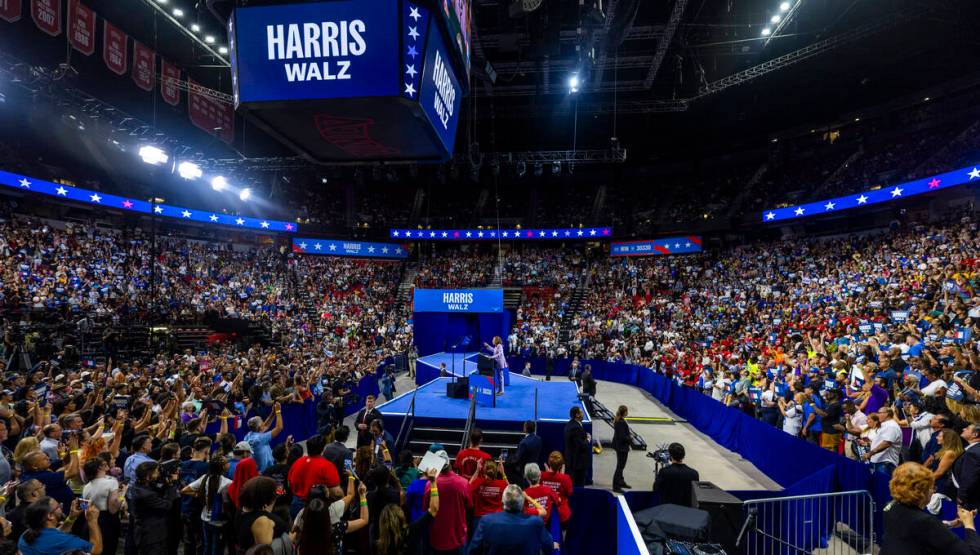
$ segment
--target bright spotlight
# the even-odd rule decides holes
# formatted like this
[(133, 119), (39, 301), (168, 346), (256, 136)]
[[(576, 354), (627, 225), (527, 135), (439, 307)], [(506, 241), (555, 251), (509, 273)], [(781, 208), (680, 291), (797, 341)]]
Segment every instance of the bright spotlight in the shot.
[(193, 32), (200, 32), (200, 26), (197, 24), (195, 23), (190, 25), (190, 27)]
[(211, 181), (211, 185), (212, 189), (219, 192), (225, 190), (228, 186), (228, 182), (224, 176), (219, 175), (214, 177)]
[(249, 188), (245, 188), (244, 190), (243, 188), (239, 194), (239, 197), (241, 201), (247, 201), (251, 196), (251, 189)]
[(216, 40), (214, 36), (211, 35), (207, 35), (205, 38), (205, 42), (209, 44), (213, 44), (215, 41)]
[(580, 83), (579, 78), (577, 74), (573, 74), (568, 80), (568, 84), (570, 92), (574, 93), (578, 92)]
[(175, 8), (172, 13), (175, 17), (180, 18), (184, 16), (184, 12), (183, 10), (179, 8)]
[(220, 54), (224, 55), (228, 53), (228, 48), (224, 46), (222, 46), (218, 48), (218, 50)]
[(782, 2), (779, 7), (780, 11), (785, 12), (789, 10), (791, 6), (790, 2)]
[(185, 179), (190, 180), (200, 178), (203, 174), (202, 170), (199, 165), (188, 161), (184, 161), (179, 164), (177, 169), (180, 176)]
[(162, 164), (167, 162), (169, 158), (167, 154), (157, 147), (148, 145), (140, 148), (138, 152), (139, 157), (147, 164), (156, 165)]
[(771, 31), (771, 29), (767, 27), (767, 28), (762, 29), (761, 34), (762, 36), (766, 36), (770, 35)]
[(778, 24), (781, 20), (781, 16), (777, 14), (772, 16), (770, 20), (772, 24)]

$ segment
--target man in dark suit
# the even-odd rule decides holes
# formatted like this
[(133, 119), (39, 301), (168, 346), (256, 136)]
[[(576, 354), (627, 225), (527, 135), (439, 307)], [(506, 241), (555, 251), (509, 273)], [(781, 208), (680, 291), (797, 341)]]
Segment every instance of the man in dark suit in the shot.
[(957, 489), (957, 504), (969, 510), (974, 510), (980, 507), (980, 444), (980, 425), (972, 424), (964, 429), (961, 435), (962, 439), (967, 443), (964, 452), (953, 464), (952, 481)]
[(536, 425), (534, 421), (526, 421), (523, 426), (523, 430), (526, 435), (520, 442), (513, 458), (506, 466), (508, 467), (508, 475), (513, 477), (512, 482), (519, 482), (523, 484), (523, 475), (525, 466), (529, 463), (539, 463), (542, 449), (542, 439), (536, 433)]
[(358, 435), (357, 442), (357, 447), (360, 447), (371, 444), (373, 437), (370, 430), (370, 424), (373, 420), (382, 418), (381, 414), (374, 406), (375, 399), (373, 395), (368, 395), (365, 399), (365, 408), (358, 412), (357, 417), (355, 421)]
[(585, 430), (582, 424), (584, 413), (580, 407), (576, 406), (570, 409), (570, 419), (564, 428), (564, 456), (566, 463), (566, 469), (570, 475), (574, 486), (584, 486), (586, 474), (591, 462), (591, 436)]
[(586, 364), (583, 372), (581, 376), (582, 393), (585, 397), (586, 408), (592, 413), (593, 411), (593, 406), (592, 402), (597, 390), (597, 385), (595, 379), (593, 378), (591, 365)]
[(655, 480), (654, 491), (659, 493), (661, 504), (674, 504), (689, 507), (693, 506), (692, 482), (700, 480), (698, 472), (684, 464), (685, 450), (680, 443), (671, 443), (668, 448), (671, 464), (661, 469)]
[(327, 445), (323, 451), (323, 457), (333, 463), (339, 473), (343, 473), (345, 468), (345, 460), (352, 460), (352, 452), (346, 445), (350, 432), (350, 428), (345, 425), (341, 425), (336, 430), (334, 435), (335, 441)]

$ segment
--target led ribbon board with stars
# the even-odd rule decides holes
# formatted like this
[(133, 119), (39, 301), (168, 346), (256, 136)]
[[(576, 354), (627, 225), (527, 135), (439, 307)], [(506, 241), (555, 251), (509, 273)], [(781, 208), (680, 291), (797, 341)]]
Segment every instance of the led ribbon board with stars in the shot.
[(464, 241), (495, 240), (499, 239), (510, 240), (585, 240), (608, 239), (612, 237), (612, 227), (576, 228), (518, 229), (442, 229), (436, 230), (404, 229), (390, 229), (390, 238), (400, 240)]
[(146, 201), (123, 197), (86, 189), (64, 185), (3, 171), (0, 171), (0, 185), (25, 192), (30, 192), (103, 207), (147, 214), (153, 213), (158, 216), (190, 221), (198, 223), (228, 226), (265, 231), (296, 233), (298, 225), (291, 222), (231, 215), (163, 204), (154, 205)]
[(615, 242), (610, 245), (610, 256), (615, 257), (638, 256), (650, 256), (697, 253), (702, 252), (702, 238), (698, 236), (681, 236), (649, 240), (622, 242)]
[(403, 246), (398, 244), (352, 241), (337, 239), (311, 238), (293, 238), (292, 243), (293, 253), (366, 258), (403, 259), (408, 258), (408, 250)]
[(864, 191), (860, 193), (788, 207), (770, 209), (762, 212), (762, 222), (768, 223), (829, 214), (845, 210), (884, 203), (974, 182), (980, 182), (980, 169), (976, 167), (967, 167), (952, 171), (873, 190)]

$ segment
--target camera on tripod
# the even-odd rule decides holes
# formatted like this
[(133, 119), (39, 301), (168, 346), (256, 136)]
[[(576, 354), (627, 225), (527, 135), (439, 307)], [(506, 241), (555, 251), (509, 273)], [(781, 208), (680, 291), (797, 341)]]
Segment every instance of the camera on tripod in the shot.
[(656, 450), (646, 454), (646, 457), (654, 459), (659, 465), (666, 465), (670, 463), (670, 456), (668, 450), (668, 444), (665, 443), (658, 445)]

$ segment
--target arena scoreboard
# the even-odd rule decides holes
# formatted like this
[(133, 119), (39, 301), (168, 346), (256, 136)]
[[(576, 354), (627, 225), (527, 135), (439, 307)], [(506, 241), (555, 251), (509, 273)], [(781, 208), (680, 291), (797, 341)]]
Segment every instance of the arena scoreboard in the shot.
[(278, 4), (237, 8), (228, 21), (233, 91), (236, 110), (287, 146), (312, 160), (323, 162), (387, 160), (446, 160), (453, 154), (463, 97), (469, 92), (470, 0), (439, 0), (431, 3), (402, 0), (336, 0), (301, 4)]

